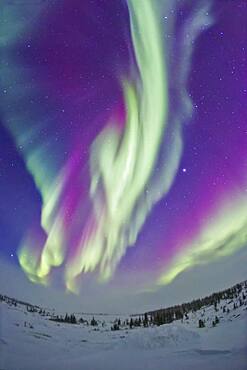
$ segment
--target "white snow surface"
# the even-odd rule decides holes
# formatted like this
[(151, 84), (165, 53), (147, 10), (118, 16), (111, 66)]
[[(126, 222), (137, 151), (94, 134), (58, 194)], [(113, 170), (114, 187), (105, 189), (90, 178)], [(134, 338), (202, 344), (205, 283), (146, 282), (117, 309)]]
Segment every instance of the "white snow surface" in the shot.
[[(212, 327), (212, 321), (215, 316), (214, 307), (210, 306), (193, 314), (189, 314), (189, 320), (178, 321), (158, 327), (138, 328), (130, 329), (126, 327), (118, 331), (110, 331), (113, 319), (110, 315), (95, 317), (95, 319), (107, 322), (103, 328), (100, 322), (96, 329), (85, 324), (70, 324), (53, 322), (37, 313), (27, 312), (26, 307), (18, 304), (16, 307), (3, 301), (0, 305), (0, 370), (49, 370), (53, 369), (66, 370), (181, 370), (247, 370), (247, 304), (227, 313), (217, 312), (220, 322), (216, 327)], [(206, 327), (198, 329), (198, 321), (201, 317), (205, 318)], [(228, 303), (229, 308), (232, 303)]]

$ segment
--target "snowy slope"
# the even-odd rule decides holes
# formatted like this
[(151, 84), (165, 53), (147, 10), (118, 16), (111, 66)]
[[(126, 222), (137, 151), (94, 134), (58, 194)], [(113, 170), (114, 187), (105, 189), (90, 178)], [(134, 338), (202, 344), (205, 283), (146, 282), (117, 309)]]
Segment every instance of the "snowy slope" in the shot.
[[(46, 370), (53, 369), (70, 370), (141, 370), (145, 369), (160, 370), (215, 370), (233, 370), (247, 370), (247, 315), (246, 304), (227, 313), (222, 311), (221, 306), (235, 304), (227, 301), (220, 302), (217, 314), (221, 321), (215, 328), (211, 325), (215, 315), (215, 308), (210, 306), (193, 313), (188, 313), (188, 320), (178, 321), (158, 327), (136, 328), (131, 330), (127, 328), (117, 331), (110, 330), (114, 317), (100, 315), (99, 319), (106, 322), (105, 326), (100, 325), (96, 328), (84, 324), (74, 325), (49, 321), (48, 317), (41, 316), (37, 313), (27, 312), (26, 307), (22, 305), (12, 306), (3, 301), (0, 305), (1, 324), (0, 329), (0, 370)], [(201, 316), (205, 319), (206, 327), (198, 329), (198, 320)]]

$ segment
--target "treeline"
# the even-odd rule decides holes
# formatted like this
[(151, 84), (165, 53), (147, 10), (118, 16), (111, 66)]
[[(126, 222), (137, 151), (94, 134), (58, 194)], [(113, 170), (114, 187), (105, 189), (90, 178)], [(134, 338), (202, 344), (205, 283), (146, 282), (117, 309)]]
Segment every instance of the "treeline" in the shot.
[(32, 307), (35, 312), (40, 309), (40, 307), (36, 305), (34, 305), (24, 301), (18, 300), (14, 298), (5, 295), (1, 295), (0, 293), (0, 302), (4, 302), (11, 306), (15, 306), (16, 307), (18, 305), (29, 307)]
[(36, 313), (40, 314), (42, 316), (47, 316), (47, 317), (51, 316), (51, 313), (48, 311), (37, 306), (32, 306), (34, 305), (27, 304), (26, 307), (27, 312)]
[[(233, 307), (234, 309), (242, 305), (246, 302), (246, 297), (247, 281), (239, 283), (230, 288), (210, 295), (203, 298), (197, 299), (190, 302), (161, 309), (147, 312), (148, 317), (150, 322), (156, 325), (168, 324), (175, 320), (184, 319), (188, 319), (188, 312), (196, 312), (204, 307), (214, 305), (216, 311), (218, 310), (217, 306), (221, 300), (232, 300), (236, 298), (238, 299), (238, 305), (235, 301)], [(223, 307), (223, 311), (224, 313), (227, 307)]]
[(55, 315), (51, 316), (49, 320), (61, 323), (78, 324), (84, 324), (94, 326), (94, 327), (99, 325), (99, 322), (93, 317), (90, 321), (86, 320), (81, 317), (78, 320), (74, 314), (70, 314), (70, 315), (66, 313), (65, 316), (61, 315)]
[(17, 304), (17, 300), (4, 295), (0, 295), (0, 302), (4, 302), (11, 306), (15, 306), (16, 308)]
[[(231, 305), (233, 310), (243, 305), (247, 305), (247, 281), (237, 284), (232, 287), (205, 297), (182, 304), (147, 312), (141, 315), (133, 315), (131, 318), (124, 320), (117, 318), (113, 321), (113, 325), (111, 326), (111, 330), (116, 330), (139, 327), (146, 327), (150, 326), (168, 324), (176, 320), (188, 320), (189, 318), (188, 314), (191, 312), (195, 312), (209, 306), (214, 306), (216, 315), (220, 308), (223, 313), (229, 313)], [(78, 324), (84, 324), (92, 326), (97, 330), (99, 325), (105, 326), (105, 322), (97, 321), (94, 317), (90, 320), (84, 320), (81, 316), (78, 320), (74, 314), (56, 315), (52, 314), (41, 307), (11, 298), (5, 295), (0, 295), (0, 302), (5, 302), (9, 305), (16, 307), (18, 304), (26, 306), (27, 312), (37, 313), (43, 316), (48, 316), (49, 320), (61, 323)], [(212, 322), (212, 326), (218, 325), (219, 321), (218, 315)], [(205, 321), (201, 318), (198, 324), (199, 327), (205, 327)], [(228, 303), (223, 303), (222, 300), (228, 300)], [(202, 315), (206, 312), (203, 309)]]
[(61, 314), (60, 316), (58, 315), (50, 317), (50, 319), (49, 320), (62, 323), (77, 324), (77, 320), (74, 314), (69, 315), (66, 313), (67, 314), (63, 317)]
[(121, 321), (121, 319), (120, 318), (115, 320), (112, 327), (111, 326), (111, 330), (117, 330), (129, 328), (131, 329), (135, 327), (148, 327), (150, 323), (147, 313), (144, 313), (146, 314), (142, 315), (137, 318), (132, 318)]

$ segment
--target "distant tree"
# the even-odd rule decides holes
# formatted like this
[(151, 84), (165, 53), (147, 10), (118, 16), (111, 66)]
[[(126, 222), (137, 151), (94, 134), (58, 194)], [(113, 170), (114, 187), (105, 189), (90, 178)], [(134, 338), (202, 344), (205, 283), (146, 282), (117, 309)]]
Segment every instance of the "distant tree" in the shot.
[(76, 318), (74, 314), (71, 314), (70, 319), (70, 323), (72, 324), (76, 324), (77, 322)]
[(148, 327), (148, 317), (147, 313), (144, 314), (143, 325), (144, 327)]
[(166, 323), (168, 323), (168, 324), (172, 322), (173, 322), (173, 316), (171, 312), (168, 312), (166, 316)]
[(129, 324), (130, 329), (132, 329), (134, 325), (133, 318), (131, 318)]
[(161, 313), (157, 315), (157, 324), (158, 326), (163, 325), (166, 321), (165, 316), (166, 315)]
[(118, 323), (114, 323), (114, 324), (111, 328), (112, 331), (120, 330)]
[(199, 323), (198, 324), (199, 328), (204, 328), (205, 326), (205, 324), (203, 320), (201, 319), (199, 319)]
[(90, 323), (92, 327), (93, 326), (97, 326), (98, 324), (94, 317), (93, 317)]

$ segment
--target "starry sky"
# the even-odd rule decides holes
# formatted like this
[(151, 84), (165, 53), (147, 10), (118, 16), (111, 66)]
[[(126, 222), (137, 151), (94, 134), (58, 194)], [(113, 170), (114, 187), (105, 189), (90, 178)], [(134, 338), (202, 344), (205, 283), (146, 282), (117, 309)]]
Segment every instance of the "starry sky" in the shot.
[[(237, 279), (240, 252), (246, 260), (247, 224), (247, 2), (243, 0), (186, 1), (172, 0), (84, 0), (4, 1), (2, 15), (0, 78), (0, 248), (4, 274), (20, 274), (23, 286), (29, 279), (28, 287), (41, 285), (44, 290), (55, 289), (73, 292), (88, 298), (95, 288), (95, 296), (102, 290), (139, 294), (150, 292), (153, 304), (156, 291), (160, 303), (165, 286), (187, 277), (185, 290), (188, 294), (199, 274), (205, 278), (198, 279), (203, 287), (218, 263), (220, 286)], [(230, 278), (224, 276), (224, 265), (229, 267)], [(242, 264), (241, 277), (246, 273)]]

